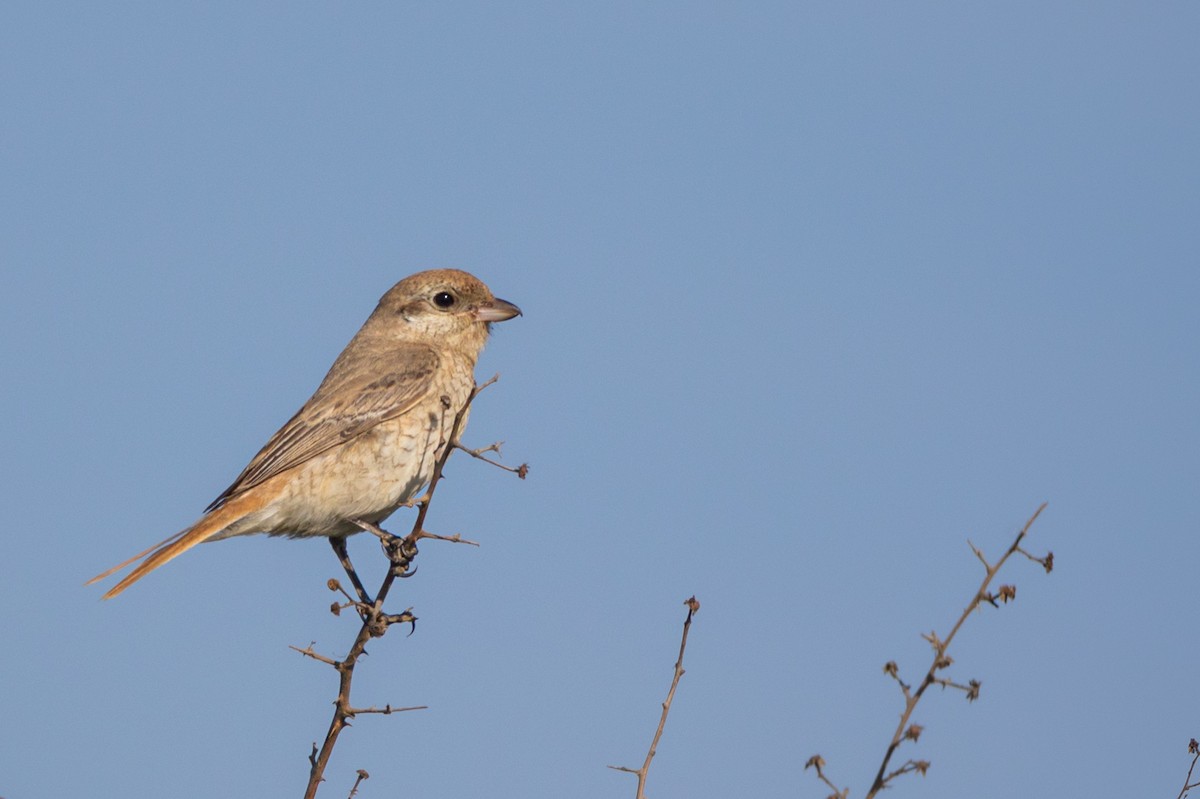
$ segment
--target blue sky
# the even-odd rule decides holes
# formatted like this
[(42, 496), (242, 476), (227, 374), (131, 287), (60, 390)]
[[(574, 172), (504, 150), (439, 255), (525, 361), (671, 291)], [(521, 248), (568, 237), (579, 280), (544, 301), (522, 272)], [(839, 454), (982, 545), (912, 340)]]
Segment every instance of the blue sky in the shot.
[[(419, 714), (359, 719), (337, 747), (324, 796), (345, 796), (359, 767), (371, 772), (359, 796), (633, 796), (633, 780), (604, 766), (640, 764), (668, 685), (687, 596), (700, 598), (682, 683), (648, 784), (653, 796), (825, 796), (803, 761), (820, 751), (835, 782), (864, 795), (900, 711), (900, 695), (880, 669), (890, 659), (915, 680), (929, 659), (920, 631), (947, 631), (982, 576), (966, 539), (996, 555), (1043, 500), (1030, 549), (1056, 552), (1056, 572), (1012, 562), (1017, 603), (973, 617), (955, 646), (953, 677), (983, 681), (981, 701), (933, 692), (914, 717), (927, 731), (905, 755), (933, 761), (929, 775), (900, 782), (892, 796), (1177, 795), (1200, 722), (1195, 675), (1200, 462), (1200, 194), (1197, 11), (1195, 4), (410, 3), (47, 3), (8, 8), (0, 25), (0, 202), (3, 502), (9, 529), (0, 579), (0, 795), (15, 799), (70, 796), (299, 796), (309, 747), (326, 729), (335, 676), (287, 645), (339, 655), (355, 634), (351, 620), (330, 617), (324, 581), (339, 569), (325, 544), (249, 538), (198, 548), (110, 603), (80, 584), (92, 574), (190, 523), (313, 389), (383, 291), (414, 270), (450, 266), (472, 270), (526, 315), (497, 329), (479, 371), (503, 376), (476, 404), (467, 441), (506, 440), (505, 459), (533, 465), (525, 483), (462, 457), (452, 461), (428, 526), (481, 541), (481, 549), (429, 543), (392, 603), (421, 617), (416, 633), (375, 642), (355, 684), (358, 704), (430, 705)], [(350, 550), (377, 583), (380, 563), (365, 537)]]

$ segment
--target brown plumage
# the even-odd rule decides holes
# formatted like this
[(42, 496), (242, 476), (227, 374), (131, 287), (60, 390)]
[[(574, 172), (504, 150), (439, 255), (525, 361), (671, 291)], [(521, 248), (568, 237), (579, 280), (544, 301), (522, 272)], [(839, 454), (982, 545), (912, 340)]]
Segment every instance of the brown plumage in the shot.
[(474, 385), (474, 367), (492, 324), (520, 314), (518, 307), (494, 297), (486, 285), (468, 273), (449, 269), (420, 272), (399, 282), (383, 296), (375, 310), (334, 363), (313, 396), (268, 442), (195, 524), (87, 582), (92, 584), (144, 557), (143, 561), (103, 596), (107, 599), (119, 594), (143, 576), (202, 542), (255, 533), (293, 537), (350, 535), (361, 530), (351, 519), (379, 524), (403, 504), (416, 497), (432, 476), (433, 467), (458, 412), (463, 408)]

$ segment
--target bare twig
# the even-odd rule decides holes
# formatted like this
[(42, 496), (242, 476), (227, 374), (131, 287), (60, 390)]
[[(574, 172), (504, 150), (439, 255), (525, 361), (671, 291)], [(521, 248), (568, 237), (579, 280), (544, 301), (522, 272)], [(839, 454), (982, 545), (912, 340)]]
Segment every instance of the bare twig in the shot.
[(303, 649), (290, 645), (289, 648), (303, 655), (314, 659), (336, 668), (339, 664), (338, 661), (316, 653), (311, 647), (316, 643), (312, 642), (309, 646)]
[(479, 547), (480, 543), (463, 538), (457, 533), (450, 536), (439, 535), (425, 531), (420, 531), (416, 538), (417, 540), (426, 538), (436, 540), (454, 543), (460, 543), (472, 546)]
[(684, 672), (683, 659), (693, 615), (699, 610), (700, 604), (693, 595), (683, 603), (689, 609), (684, 623), (678, 658), (675, 664), (673, 679), (666, 699), (663, 704), (659, 723), (642, 766), (638, 769), (610, 765), (609, 769), (635, 774), (638, 780), (637, 784), (636, 799), (645, 799), (645, 785), (650, 765), (654, 757), (665, 726), (676, 689)]
[(905, 740), (916, 741), (922, 728), (918, 725), (909, 724), (912, 714), (928, 687), (935, 684), (963, 690), (971, 701), (978, 697), (980, 684), (973, 679), (966, 687), (937, 676), (938, 671), (948, 667), (952, 661), (945, 652), (969, 616), (984, 602), (994, 605), (1015, 599), (1016, 591), (1014, 586), (1001, 586), (996, 594), (989, 593), (988, 589), (993, 579), (1011, 556), (1018, 552), (1039, 563), (1048, 571), (1053, 567), (1052, 553), (1040, 559), (1020, 548), (1032, 525), (1046, 506), (1044, 502), (1029, 519), (1001, 558), (993, 566), (973, 543), (968, 542), (973, 552), (984, 566), (986, 572), (981, 584), (945, 639), (941, 639), (933, 632), (923, 636), (934, 649), (933, 661), (915, 692), (899, 678), (897, 666), (891, 661), (884, 670), (895, 678), (901, 687), (905, 702), (903, 712), (866, 798), (872, 799), (896, 777), (914, 771), (924, 775), (929, 766), (927, 761), (908, 761), (902, 766), (889, 772), (888, 767), (896, 751)]
[[(930, 765), (929, 761), (916, 761), (909, 759), (905, 764), (889, 773), (884, 779), (885, 784), (894, 778), (906, 773), (915, 772), (920, 773), (923, 777)], [(917, 735), (906, 736), (916, 741)]]
[[(395, 580), (411, 576), (415, 571), (412, 561), (417, 555), (417, 540), (432, 539), (478, 545), (457, 535), (443, 536), (425, 531), (424, 526), (430, 504), (450, 454), (459, 446), (457, 442), (469, 407), (478, 394), (498, 380), (499, 374), (475, 386), (442, 439), (441, 452), (435, 463), (428, 487), (424, 495), (410, 503), (419, 509), (410, 533), (401, 539), (368, 522), (356, 521), (359, 526), (379, 537), (391, 565), (373, 599), (366, 594), (346, 554), (344, 540), (332, 539), (333, 546), (358, 595), (357, 599), (346, 592), (336, 580), (329, 580), (328, 588), (341, 592), (348, 600), (346, 604), (334, 603), (331, 609), (336, 615), (345, 607), (355, 607), (363, 623), (344, 659), (335, 660), (316, 653), (312, 644), (303, 649), (292, 647), (295, 651), (333, 667), (339, 673), (339, 686), (332, 719), (323, 743), (319, 748), (314, 742), (310, 759), (310, 775), (304, 799), (311, 799), (315, 796), (341, 731), (359, 714), (383, 714), (422, 709), (426, 706), (408, 707), (356, 708), (350, 702), (350, 692), (355, 668), (369, 641), (384, 634), (393, 623), (415, 623), (416, 619), (409, 609), (399, 614), (383, 613), (383, 604)], [(361, 769), (350, 795), (354, 797), (360, 783), (369, 776)]]
[(383, 708), (377, 708), (373, 706), (368, 708), (349, 708), (350, 712), (354, 714), (375, 714), (388, 715), (395, 713), (428, 709), (428, 706), (420, 706), (394, 707), (388, 704)]
[(357, 778), (347, 798), (348, 799), (352, 799), (357, 794), (358, 788), (361, 782), (369, 778), (369, 774), (365, 770), (359, 769), (357, 772)]
[(978, 698), (981, 687), (981, 683), (977, 680), (971, 679), (967, 685), (963, 685), (944, 678), (937, 678), (932, 682), (944, 688), (952, 688), (960, 690), (964, 692), (968, 701), (973, 701)]
[(824, 759), (818, 754), (810, 757), (805, 764), (805, 770), (811, 767), (815, 769), (818, 778), (828, 786), (834, 792), (826, 799), (847, 799), (849, 791), (849, 787), (839, 790), (836, 786), (825, 774), (823, 770), (825, 763)]
[(1195, 782), (1191, 782), (1193, 771), (1200, 757), (1200, 743), (1194, 738), (1189, 740), (1188, 752), (1193, 754), (1193, 759), (1184, 782), (1183, 787), (1178, 795), (1177, 799), (1184, 799), (1190, 790), (1194, 788), (1200, 787), (1200, 781)]
[(455, 442), (454, 447), (475, 458), (481, 460), (493, 466), (517, 475), (521, 480), (526, 478), (530, 468), (527, 463), (523, 463), (516, 467), (510, 467), (490, 458), (486, 457), (485, 453), (493, 452), (500, 457), (502, 442), (496, 442), (488, 446), (476, 449), (471, 449)]

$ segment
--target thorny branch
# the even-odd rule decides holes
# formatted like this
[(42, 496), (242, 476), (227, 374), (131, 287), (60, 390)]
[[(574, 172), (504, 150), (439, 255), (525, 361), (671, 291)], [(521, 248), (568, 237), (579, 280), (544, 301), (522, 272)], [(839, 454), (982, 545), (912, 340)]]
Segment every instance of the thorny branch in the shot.
[[(995, 606), (997, 598), (1005, 602), (1015, 599), (1015, 587), (1002, 585), (996, 595), (991, 594), (988, 589), (992, 581), (1011, 555), (1020, 552), (1030, 558), (1039, 562), (1049, 571), (1052, 567), (1052, 554), (1040, 559), (1021, 549), (1021, 544), (1034, 522), (1046, 506), (1044, 502), (1030, 518), (1003, 556), (993, 565), (989, 565), (981, 551), (971, 543), (971, 548), (983, 564), (986, 572), (982, 583), (944, 640), (939, 639), (935, 632), (925, 636), (934, 650), (933, 662), (915, 692), (911, 692), (904, 686), (905, 707), (867, 797), (871, 799), (893, 779), (906, 771), (902, 768), (888, 773), (887, 768), (895, 752), (904, 740), (917, 740), (921, 729), (918, 725), (910, 725), (909, 720), (926, 689), (938, 681), (937, 672), (953, 663), (945, 653), (967, 618), (985, 601)], [(978, 684), (974, 683), (967, 695), (969, 700), (978, 696)], [(914, 769), (924, 774), (928, 764), (924, 768)]]
[[(1000, 559), (994, 564), (990, 564), (980, 549), (969, 543), (973, 552), (985, 568), (985, 575), (978, 589), (946, 637), (942, 639), (934, 632), (921, 635), (934, 650), (932, 663), (916, 689), (901, 679), (897, 664), (890, 660), (884, 667), (884, 672), (896, 681), (904, 697), (904, 709), (866, 798), (872, 799), (893, 780), (906, 773), (914, 772), (924, 775), (931, 764), (927, 760), (910, 760), (889, 772), (889, 765), (898, 748), (906, 740), (916, 742), (924, 729), (921, 725), (909, 723), (913, 713), (928, 687), (933, 685), (962, 690), (969, 702), (978, 699), (981, 683), (972, 679), (965, 685), (938, 676), (938, 672), (951, 666), (954, 661), (947, 653), (949, 646), (969, 616), (984, 602), (996, 607), (1016, 599), (1016, 587), (1002, 584), (995, 593), (988, 591), (993, 579), (1011, 556), (1018, 553), (1039, 564), (1049, 573), (1053, 567), (1053, 552), (1039, 558), (1023, 549), (1021, 545), (1035, 521), (1046, 507), (1044, 502), (1029, 519)], [(847, 799), (848, 789), (838, 790), (822, 770), (826, 762), (817, 754), (807, 761), (805, 768), (815, 767), (818, 778), (834, 790), (831, 799)]]
[[(315, 796), (341, 731), (359, 714), (389, 714), (426, 708), (392, 706), (360, 708), (351, 705), (350, 694), (354, 671), (370, 640), (384, 635), (391, 625), (401, 623), (415, 625), (416, 618), (410, 608), (396, 615), (383, 612), (383, 604), (395, 580), (412, 576), (417, 571), (412, 562), (418, 553), (417, 541), (424, 539), (440, 540), (479, 546), (476, 542), (465, 540), (460, 535), (442, 536), (423, 529), (430, 504), (450, 454), (456, 449), (472, 452), (459, 445), (458, 440), (468, 408), (478, 394), (498, 380), (497, 375), (483, 383), (476, 385), (455, 417), (447, 435), (443, 439), (441, 453), (436, 461), (428, 487), (423, 495), (409, 504), (417, 506), (418, 512), (410, 533), (402, 538), (391, 534), (374, 524), (356, 520), (357, 525), (380, 538), (383, 549), (391, 564), (373, 599), (368, 596), (346, 554), (344, 539), (331, 539), (331, 543), (354, 587), (356, 596), (352, 596), (334, 578), (328, 581), (328, 589), (341, 593), (346, 602), (334, 602), (330, 609), (336, 616), (344, 609), (353, 608), (360, 616), (361, 626), (352, 645), (343, 659), (337, 660), (318, 654), (311, 643), (307, 648), (290, 647), (301, 654), (333, 667), (339, 673), (339, 686), (332, 719), (323, 743), (319, 748), (314, 742), (310, 756), (310, 772), (305, 799), (311, 799)], [(355, 795), (361, 782), (369, 777), (366, 771), (360, 770), (349, 796)], [(524, 477), (529, 467), (522, 465), (519, 476)]]
[(689, 631), (693, 616), (700, 609), (700, 604), (693, 595), (683, 603), (689, 609), (684, 623), (679, 654), (674, 669), (674, 676), (666, 699), (663, 704), (659, 723), (642, 766), (638, 769), (619, 766), (609, 766), (610, 769), (635, 774), (637, 778), (636, 799), (645, 799), (645, 785), (650, 765), (656, 753), (656, 749), (663, 732), (676, 689), (684, 673), (683, 662)]

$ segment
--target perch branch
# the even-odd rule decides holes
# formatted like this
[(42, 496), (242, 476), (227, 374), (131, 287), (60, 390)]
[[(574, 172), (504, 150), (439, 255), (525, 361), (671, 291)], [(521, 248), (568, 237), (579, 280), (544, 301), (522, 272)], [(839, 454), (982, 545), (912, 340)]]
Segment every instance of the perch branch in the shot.
[[(303, 655), (331, 666), (339, 673), (339, 686), (333, 714), (325, 739), (320, 747), (314, 743), (309, 759), (311, 769), (304, 799), (313, 799), (322, 780), (331, 755), (341, 732), (357, 714), (384, 714), (421, 709), (425, 706), (413, 707), (355, 708), (349, 700), (355, 669), (370, 640), (383, 635), (391, 624), (402, 623), (415, 624), (416, 618), (409, 609), (400, 614), (383, 613), (383, 604), (396, 579), (410, 577), (415, 571), (412, 561), (417, 555), (416, 541), (426, 538), (477, 545), (458, 536), (442, 536), (425, 531), (424, 526), (433, 495), (443, 475), (445, 465), (450, 455), (458, 446), (458, 439), (469, 407), (477, 395), (498, 380), (499, 374), (483, 383), (476, 385), (446, 432), (445, 423), (450, 407), (443, 416), (443, 437), (440, 443), (441, 451), (435, 463), (427, 490), (422, 496), (411, 503), (419, 509), (410, 533), (401, 539), (368, 522), (355, 521), (360, 527), (378, 536), (391, 565), (373, 599), (368, 596), (351, 564), (345, 549), (345, 539), (331, 539), (331, 543), (355, 589), (357, 600), (345, 591), (335, 579), (328, 582), (329, 590), (340, 591), (349, 601), (345, 604), (334, 603), (331, 610), (336, 614), (346, 607), (356, 607), (362, 623), (353, 643), (343, 660), (335, 660), (316, 653), (312, 644), (303, 649), (290, 647)], [(359, 785), (368, 775), (360, 770), (350, 796), (356, 793)]]

